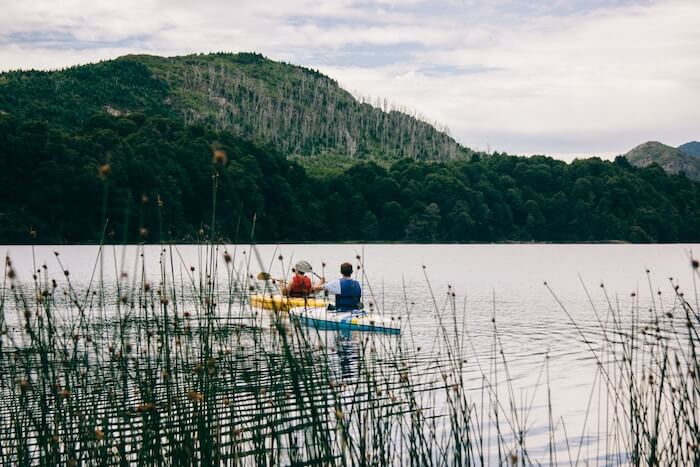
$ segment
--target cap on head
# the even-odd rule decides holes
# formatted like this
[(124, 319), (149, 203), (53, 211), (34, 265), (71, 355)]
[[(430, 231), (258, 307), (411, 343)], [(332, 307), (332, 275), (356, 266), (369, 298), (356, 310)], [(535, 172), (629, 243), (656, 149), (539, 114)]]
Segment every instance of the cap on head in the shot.
[(299, 260), (295, 265), (295, 271), (303, 273), (307, 273), (312, 271), (312, 266), (308, 262), (304, 260)]

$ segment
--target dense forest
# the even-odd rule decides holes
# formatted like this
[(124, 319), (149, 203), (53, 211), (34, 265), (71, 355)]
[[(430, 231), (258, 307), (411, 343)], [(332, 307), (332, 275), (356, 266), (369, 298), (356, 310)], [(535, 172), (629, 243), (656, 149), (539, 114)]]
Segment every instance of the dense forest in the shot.
[(668, 175), (660, 167), (634, 168), (623, 157), (611, 162), (592, 158), (568, 163), (545, 157), (524, 158), (505, 155), (472, 155), (468, 158), (441, 162), (426, 162), (405, 158), (385, 165), (361, 161), (345, 169), (308, 174), (304, 168), (278, 151), (274, 144), (262, 145), (198, 124), (185, 125), (178, 117), (136, 114), (115, 117), (104, 113), (88, 117), (77, 130), (2, 113), (0, 117), (0, 243), (25, 242), (76, 242), (193, 241), (213, 235), (229, 241), (250, 242), (255, 218), (254, 239), (259, 242), (376, 240), (422, 242), (563, 241), (626, 240), (636, 242), (700, 241), (700, 184), (680, 175)]
[(286, 155), (322, 155), (341, 156), (357, 160), (371, 157), (386, 159), (446, 160), (469, 156), (472, 151), (461, 146), (445, 132), (422, 120), (395, 109), (386, 101), (377, 101), (375, 105), (354, 97), (330, 78), (310, 69), (269, 60), (259, 54), (243, 53), (235, 54), (220, 53), (170, 57), (131, 55), (112, 60), (55, 71), (14, 71), (0, 74), (0, 111), (26, 119), (49, 121), (69, 131), (79, 130), (96, 113), (105, 112), (117, 115), (141, 113), (147, 116), (164, 115), (188, 125), (200, 125), (217, 130), (227, 131), (239, 137), (272, 147)]

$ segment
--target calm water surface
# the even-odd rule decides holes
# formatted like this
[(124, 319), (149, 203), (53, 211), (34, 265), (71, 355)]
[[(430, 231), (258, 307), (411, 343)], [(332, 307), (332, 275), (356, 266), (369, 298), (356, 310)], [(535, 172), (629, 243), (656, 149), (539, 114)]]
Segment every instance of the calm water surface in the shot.
[[(337, 277), (339, 264), (345, 260), (358, 265), (358, 254), (364, 267), (357, 278), (363, 282), (365, 303), (371, 302), (383, 313), (401, 317), (404, 327), (401, 338), (407, 346), (420, 347), (427, 358), (439, 361), (444, 353), (444, 332), (458, 343), (465, 363), (465, 379), (477, 410), (484, 410), (481, 403), (486, 378), (503, 400), (503, 410), (518, 418), (526, 428), (531, 454), (546, 457), (550, 424), (557, 437), (559, 463), (577, 459), (602, 460), (602, 452), (615, 453), (615, 441), (606, 436), (606, 426), (612, 423), (609, 404), (601, 390), (597, 359), (616, 358), (603, 352), (603, 331), (610, 319), (610, 307), (626, 319), (648, 320), (645, 314), (651, 307), (672, 308), (674, 301), (669, 276), (692, 294), (694, 285), (689, 259), (694, 245), (340, 245), (259, 245), (256, 252), (246, 245), (220, 247), (220, 258), (225, 248), (232, 256), (238, 280), (265, 270), (278, 277), (287, 276), (294, 261), (304, 259), (329, 278)], [(77, 287), (86, 287), (101, 280), (109, 286), (123, 270), (132, 275), (142, 253), (147, 277), (155, 284), (159, 281), (160, 246), (106, 247), (102, 261), (97, 261), (98, 246), (3, 246), (3, 250), (11, 257), (20, 280), (31, 281), (32, 272), (45, 263), (57, 279), (63, 279), (55, 252)], [(191, 267), (202, 269), (206, 251), (201, 246), (179, 245), (166, 250), (166, 259), (177, 277), (185, 277)], [(552, 422), (547, 401), (548, 385), (551, 393)], [(229, 280), (221, 267), (221, 282)], [(546, 282), (562, 305), (545, 286)]]

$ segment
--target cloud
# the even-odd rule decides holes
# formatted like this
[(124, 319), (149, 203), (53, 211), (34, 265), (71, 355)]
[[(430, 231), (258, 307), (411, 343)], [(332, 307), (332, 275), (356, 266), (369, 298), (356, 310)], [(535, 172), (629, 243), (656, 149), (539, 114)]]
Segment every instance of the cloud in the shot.
[[(487, 25), (481, 35), (490, 39), (476, 45), (456, 44), (448, 49), (420, 52), (413, 63), (370, 70), (364, 69), (324, 68), (349, 87), (360, 92), (386, 96), (402, 104), (418, 108), (450, 126), (457, 137), (467, 145), (520, 153), (545, 152), (591, 152), (620, 153), (647, 139), (658, 139), (674, 144), (697, 138), (700, 95), (700, 56), (699, 5), (693, 2), (666, 2), (653, 5), (620, 7), (567, 17), (552, 16), (534, 17), (520, 25), (500, 28)], [(485, 69), (484, 74), (456, 73), (429, 74), (421, 69), (421, 65)]]
[(635, 1), (631, 0), (548, 0), (378, 1), (336, 0), (321, 2), (306, 0), (286, 1), (280, 0), (227, 2), (200, 0), (196, 5), (182, 0), (163, 0), (110, 2), (36, 0), (9, 4), (0, 18), (0, 66), (4, 68), (54, 68), (132, 53), (179, 54), (220, 50), (261, 52), (271, 57), (321, 69), (357, 94), (383, 97), (450, 127), (452, 134), (468, 146), (520, 153), (622, 153), (643, 140), (656, 139), (676, 145), (699, 137), (700, 61), (700, 3), (694, 0)]

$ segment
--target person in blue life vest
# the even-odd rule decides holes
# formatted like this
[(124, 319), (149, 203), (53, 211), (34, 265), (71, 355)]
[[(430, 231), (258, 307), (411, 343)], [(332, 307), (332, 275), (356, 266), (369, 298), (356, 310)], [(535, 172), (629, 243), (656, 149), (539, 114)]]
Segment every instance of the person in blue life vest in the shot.
[(350, 263), (344, 262), (340, 267), (342, 278), (325, 283), (322, 279), (322, 288), (326, 290), (329, 295), (334, 294), (336, 302), (335, 305), (336, 311), (347, 311), (358, 310), (361, 306), (360, 302), (362, 293), (360, 283), (352, 278), (353, 267)]

